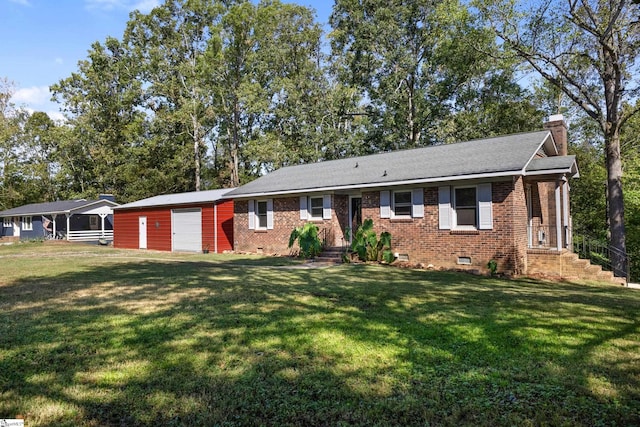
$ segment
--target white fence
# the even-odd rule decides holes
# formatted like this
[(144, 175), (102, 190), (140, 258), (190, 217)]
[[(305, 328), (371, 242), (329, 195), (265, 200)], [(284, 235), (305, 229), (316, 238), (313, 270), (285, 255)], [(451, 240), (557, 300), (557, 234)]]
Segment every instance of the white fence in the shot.
[(70, 231), (67, 237), (69, 241), (96, 241), (102, 239), (113, 240), (113, 230), (85, 230), (81, 231)]

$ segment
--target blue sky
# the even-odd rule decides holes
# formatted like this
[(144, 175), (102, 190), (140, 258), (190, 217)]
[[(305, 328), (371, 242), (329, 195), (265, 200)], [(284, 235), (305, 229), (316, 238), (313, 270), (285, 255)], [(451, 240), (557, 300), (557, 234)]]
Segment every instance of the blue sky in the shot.
[[(136, 9), (147, 13), (154, 7), (162, 3), (162, 0), (0, 0), (0, 78), (6, 78), (14, 83), (16, 91), (12, 100), (17, 105), (31, 110), (47, 112), (54, 119), (62, 118), (57, 104), (50, 102), (49, 86), (71, 75), (77, 68), (78, 61), (85, 59), (92, 43), (97, 41), (102, 42), (109, 36), (121, 38), (131, 11)], [(299, 0), (294, 2), (316, 9), (319, 23), (326, 24), (333, 4), (333, 0)]]

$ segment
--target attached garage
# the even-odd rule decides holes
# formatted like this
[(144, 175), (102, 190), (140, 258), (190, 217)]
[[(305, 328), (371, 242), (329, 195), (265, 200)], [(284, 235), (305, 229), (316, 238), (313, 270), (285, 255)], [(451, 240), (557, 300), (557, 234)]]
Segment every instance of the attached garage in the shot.
[(172, 210), (172, 251), (193, 251), (197, 252), (202, 250), (202, 209), (198, 208), (190, 209), (176, 209)]
[(114, 248), (145, 249), (182, 252), (208, 252), (219, 253), (233, 249), (233, 200), (224, 198), (224, 195), (233, 189), (224, 189), (157, 196), (123, 205), (114, 210)]

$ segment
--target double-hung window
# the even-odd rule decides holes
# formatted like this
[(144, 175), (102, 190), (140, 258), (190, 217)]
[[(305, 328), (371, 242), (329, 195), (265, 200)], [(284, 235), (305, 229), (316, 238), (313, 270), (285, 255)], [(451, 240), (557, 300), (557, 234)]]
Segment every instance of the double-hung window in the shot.
[(324, 194), (326, 195), (315, 196), (308, 196), (306, 195), (300, 196), (300, 220), (308, 220), (319, 221), (331, 219), (332, 209), (332, 198), (330, 194)]
[(393, 193), (393, 213), (394, 217), (403, 217), (410, 218), (412, 214), (412, 191), (397, 191)]
[(409, 218), (424, 218), (424, 188), (415, 188), (417, 189), (395, 191), (387, 190), (380, 191), (380, 218), (398, 218), (402, 219)]
[(458, 187), (442, 186), (438, 188), (439, 229), (459, 229), (464, 230), (489, 229), (493, 229), (492, 196), (492, 183), (483, 183), (472, 186), (462, 186)]
[(268, 199), (264, 200), (248, 200), (248, 228), (256, 230), (266, 230), (273, 229), (274, 225), (273, 199)]
[(309, 197), (309, 212), (311, 220), (323, 220), (323, 211), (324, 207), (323, 200), (323, 196), (319, 197)]
[(3, 220), (3, 227), (8, 228), (12, 227), (12, 218), (10, 217), (4, 217)]
[(22, 228), (22, 230), (27, 231), (33, 231), (32, 218), (31, 216), (25, 216), (21, 218)]
[(266, 200), (260, 200), (256, 202), (256, 228), (261, 229), (267, 229), (267, 212), (268, 208)]
[(454, 188), (454, 208), (457, 228), (477, 228), (477, 207), (476, 186), (470, 187)]

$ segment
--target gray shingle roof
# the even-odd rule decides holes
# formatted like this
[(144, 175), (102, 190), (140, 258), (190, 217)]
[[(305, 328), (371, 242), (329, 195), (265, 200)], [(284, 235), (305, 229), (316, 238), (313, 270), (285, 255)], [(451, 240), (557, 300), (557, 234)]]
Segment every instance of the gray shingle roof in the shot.
[(69, 213), (75, 210), (97, 204), (101, 202), (114, 206), (118, 204), (107, 200), (90, 200), (80, 199), (78, 200), (72, 200), (51, 202), (31, 204), (18, 207), (3, 211), (0, 211), (0, 217), (17, 216), (28, 216), (50, 214), (60, 214)]
[(397, 151), (371, 155), (281, 168), (234, 190), (227, 194), (228, 197), (247, 197), (264, 194), (279, 194), (320, 190), (381, 186), (415, 182), (435, 182), (458, 177), (462, 179), (477, 176), (500, 176), (524, 174), (525, 168), (540, 148), (552, 141), (550, 131), (542, 131), (502, 136), (452, 144)]
[(234, 188), (230, 188), (228, 189), (222, 189), (203, 191), (160, 195), (121, 205), (115, 209), (139, 208), (155, 206), (182, 205), (187, 204), (215, 202), (225, 197), (223, 196)]
[(544, 172), (562, 170), (569, 172), (577, 173), (576, 161), (574, 155), (568, 155), (566, 156), (555, 156), (551, 157), (535, 158), (527, 165), (526, 170), (527, 174), (533, 174), (536, 172)]

